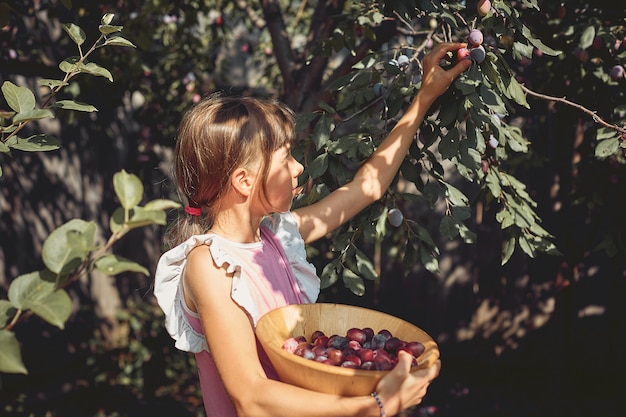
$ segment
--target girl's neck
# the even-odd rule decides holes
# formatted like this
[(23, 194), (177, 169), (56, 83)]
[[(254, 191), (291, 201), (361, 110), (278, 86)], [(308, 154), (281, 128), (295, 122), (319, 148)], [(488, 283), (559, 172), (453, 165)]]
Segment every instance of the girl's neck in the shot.
[(212, 232), (230, 241), (241, 243), (252, 243), (260, 241), (260, 219), (252, 219), (246, 216), (236, 215), (238, 216), (230, 215), (226, 213), (222, 213), (216, 217), (211, 229)]

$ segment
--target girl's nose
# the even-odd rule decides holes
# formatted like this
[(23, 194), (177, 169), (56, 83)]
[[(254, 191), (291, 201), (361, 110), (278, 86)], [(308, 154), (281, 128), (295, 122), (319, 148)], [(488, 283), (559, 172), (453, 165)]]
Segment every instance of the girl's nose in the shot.
[(294, 173), (295, 174), (294, 177), (298, 177), (304, 170), (304, 166), (298, 161), (294, 159), (295, 164)]

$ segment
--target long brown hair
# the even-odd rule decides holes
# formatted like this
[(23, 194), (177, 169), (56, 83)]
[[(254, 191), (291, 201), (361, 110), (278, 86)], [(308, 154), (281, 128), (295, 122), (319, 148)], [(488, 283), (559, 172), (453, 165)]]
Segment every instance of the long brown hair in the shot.
[[(294, 112), (283, 104), (273, 100), (250, 97), (238, 97), (213, 94), (200, 101), (184, 115), (178, 130), (174, 153), (174, 178), (182, 198), (187, 201), (189, 206), (201, 208), (204, 213), (200, 216), (193, 216), (183, 213), (168, 228), (164, 240), (167, 249), (179, 244), (193, 235), (205, 233), (212, 225), (221, 198), (230, 186), (230, 176), (237, 167), (249, 167), (258, 162), (260, 178), (267, 178), (271, 157), (274, 151), (294, 141), (296, 137)], [(264, 198), (266, 185), (264, 181), (261, 185), (261, 194)]]

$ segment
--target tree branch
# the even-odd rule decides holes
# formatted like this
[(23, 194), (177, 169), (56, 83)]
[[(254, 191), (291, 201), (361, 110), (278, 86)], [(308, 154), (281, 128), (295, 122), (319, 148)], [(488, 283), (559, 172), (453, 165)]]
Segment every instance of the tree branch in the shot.
[(291, 46), (287, 31), (280, 6), (276, 1), (268, 0), (263, 0), (261, 3), (263, 13), (272, 42), (277, 63), (284, 80), (284, 87), (285, 91), (291, 91), (294, 87), (294, 79), (293, 74), (295, 61), (294, 52)]
[(562, 103), (573, 107), (578, 109), (591, 116), (594, 121), (595, 122), (605, 127), (615, 130), (623, 135), (626, 135), (626, 128), (621, 127), (613, 124), (608, 123), (598, 116), (595, 112), (588, 109), (581, 105), (566, 99), (547, 95), (535, 92), (536, 91), (531, 90), (524, 85), (520, 84), (523, 91), (530, 95), (542, 99)]

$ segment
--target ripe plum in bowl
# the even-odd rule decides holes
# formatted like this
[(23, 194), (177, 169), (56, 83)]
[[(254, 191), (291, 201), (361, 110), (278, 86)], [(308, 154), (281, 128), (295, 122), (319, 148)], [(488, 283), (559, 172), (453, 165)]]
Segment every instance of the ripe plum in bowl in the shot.
[(411, 372), (430, 366), (438, 359), (440, 354), (436, 342), (422, 329), (404, 320), (386, 313), (361, 307), (330, 303), (312, 303), (291, 305), (273, 310), (261, 317), (257, 323), (256, 334), (259, 341), (273, 365), (281, 381), (315, 391), (348, 396), (369, 395), (375, 388), (380, 379), (387, 374), (389, 370), (360, 369), (335, 366), (304, 358), (284, 349), (283, 345), (290, 338), (304, 337), (310, 341), (312, 334), (320, 331), (327, 335), (345, 335), (349, 329), (360, 328), (370, 328), (378, 331), (385, 330), (402, 341), (411, 342), (418, 342), (424, 345), (424, 352), (417, 357)]

